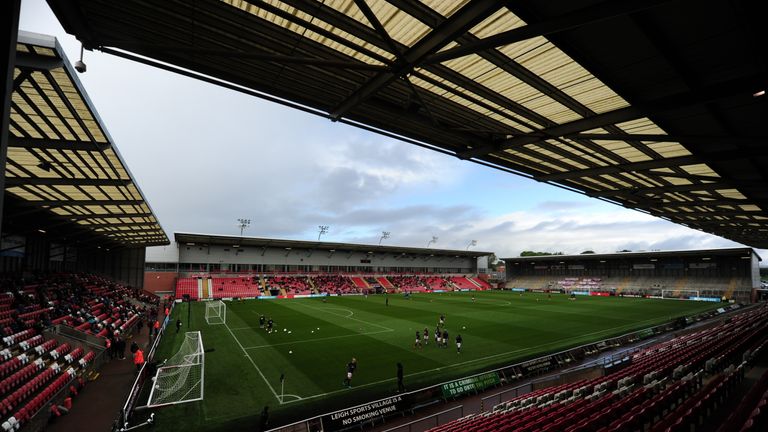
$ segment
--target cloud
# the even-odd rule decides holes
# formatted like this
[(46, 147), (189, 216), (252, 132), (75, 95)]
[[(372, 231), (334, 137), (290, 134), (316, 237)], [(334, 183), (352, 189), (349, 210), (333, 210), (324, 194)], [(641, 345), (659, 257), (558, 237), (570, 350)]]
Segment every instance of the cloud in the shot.
[(578, 210), (590, 207), (594, 205), (594, 203), (587, 202), (583, 201), (544, 201), (537, 204), (534, 208), (534, 210), (549, 212), (556, 212), (565, 211)]

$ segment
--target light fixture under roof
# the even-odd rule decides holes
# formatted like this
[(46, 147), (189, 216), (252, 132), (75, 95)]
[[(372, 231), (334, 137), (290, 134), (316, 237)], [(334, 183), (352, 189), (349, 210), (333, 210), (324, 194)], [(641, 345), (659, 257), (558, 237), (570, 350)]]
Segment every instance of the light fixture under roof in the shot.
[(753, 97), (757, 97), (764, 96), (765, 94), (765, 90), (761, 90), (754, 93), (753, 92)]

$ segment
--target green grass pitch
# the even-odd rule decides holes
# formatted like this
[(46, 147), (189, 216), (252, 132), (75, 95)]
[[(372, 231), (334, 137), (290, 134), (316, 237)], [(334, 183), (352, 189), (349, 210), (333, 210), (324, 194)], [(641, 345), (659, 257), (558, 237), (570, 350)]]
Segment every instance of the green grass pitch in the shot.
[[(396, 387), (396, 362), (404, 364), (405, 388), (411, 390), (465, 376), (472, 373), (651, 326), (684, 315), (700, 313), (719, 305), (704, 302), (598, 297), (582, 297), (570, 302), (565, 295), (554, 295), (549, 300), (545, 294), (491, 291), (472, 293), (414, 294), (409, 301), (401, 295), (389, 295), (389, 307), (383, 295), (330, 297), (324, 303), (321, 299), (257, 300), (227, 302), (227, 325), (206, 325), (204, 303), (176, 304), (172, 323), (178, 317), (185, 323), (178, 336), (172, 324), (167, 329), (156, 356), (159, 361), (174, 354), (183, 340), (184, 331), (201, 330), (206, 353), (205, 361), (205, 400), (157, 409), (158, 420), (163, 431), (218, 430), (249, 428), (258, 423), (259, 414), (266, 404), (270, 407), (272, 425), (285, 423), (394, 394)], [(446, 350), (435, 347), (433, 333), (441, 313), (445, 313), (451, 344)], [(346, 363), (353, 357), (359, 359), (351, 390), (342, 386)], [(429, 345), (414, 350), (415, 330), (423, 331), (426, 326), (430, 331)], [(270, 335), (258, 327), (259, 314), (274, 318), (276, 331)], [(458, 355), (453, 339), (460, 333), (464, 340), (462, 353)], [(281, 390), (280, 374), (285, 374), (284, 390)]]

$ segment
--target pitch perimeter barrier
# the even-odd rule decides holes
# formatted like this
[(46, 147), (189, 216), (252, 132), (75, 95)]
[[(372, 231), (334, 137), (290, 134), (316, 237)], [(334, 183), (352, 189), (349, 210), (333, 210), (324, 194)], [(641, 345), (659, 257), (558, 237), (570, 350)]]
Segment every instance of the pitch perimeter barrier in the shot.
[[(596, 354), (601, 351), (640, 341), (667, 331), (674, 330), (675, 319), (662, 324), (630, 332), (623, 335), (586, 344), (544, 356), (538, 357), (502, 367), (467, 376), (456, 380), (452, 380), (343, 409), (322, 414), (272, 429), (267, 432), (319, 432), (360, 430), (364, 427), (374, 425), (377, 421), (384, 422), (386, 418), (397, 414), (403, 415), (407, 412), (413, 412), (419, 408), (437, 402), (446, 400), (443, 396), (442, 387), (459, 381), (472, 380), (490, 373), (499, 373), (501, 385), (507, 384), (525, 377), (536, 376), (553, 369), (567, 365), (569, 358), (573, 360)], [(364, 418), (344, 424), (339, 428), (326, 424), (327, 420), (346, 412), (365, 412), (370, 411), (361, 407), (374, 406), (394, 398), (399, 398), (397, 409), (383, 414)], [(564, 374), (532, 381), (517, 387), (503, 391), (482, 399), (492, 406), (504, 401), (503, 395), (514, 397), (531, 392), (537, 384), (560, 379)], [(598, 359), (586, 366), (565, 372), (572, 373), (603, 366), (629, 356), (631, 352), (639, 351), (643, 344), (602, 359)], [(692, 316), (706, 318), (714, 316), (709, 312)], [(407, 401), (420, 401), (420, 406), (407, 406)], [(528, 374), (523, 374), (526, 364), (534, 366)], [(730, 305), (727, 312), (742, 308), (736, 305)], [(481, 406), (481, 412), (488, 406), (484, 402)], [(539, 365), (547, 365), (546, 369)], [(490, 403), (498, 399), (498, 402)]]
[[(147, 355), (145, 355), (145, 361), (140, 370), (131, 388), (126, 401), (119, 414), (117, 422), (121, 428), (128, 428), (131, 415), (134, 410), (144, 384), (148, 374), (148, 366), (153, 360), (157, 348), (166, 328), (175, 307), (175, 302), (171, 302), (169, 314), (163, 318), (163, 322), (154, 339)], [(158, 314), (163, 313), (161, 308), (158, 306)], [(150, 322), (147, 326), (151, 326)]]

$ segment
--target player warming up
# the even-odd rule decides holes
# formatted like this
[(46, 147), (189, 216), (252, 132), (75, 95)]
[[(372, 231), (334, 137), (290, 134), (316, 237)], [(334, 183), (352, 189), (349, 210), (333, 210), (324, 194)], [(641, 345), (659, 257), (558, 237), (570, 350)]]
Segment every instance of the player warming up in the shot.
[(421, 336), (419, 331), (416, 331), (416, 337), (414, 345), (414, 349), (423, 347), (422, 346), (421, 339)]
[(429, 333), (428, 328), (425, 327), (423, 335), (423, 341), (424, 345), (428, 345), (429, 335)]

